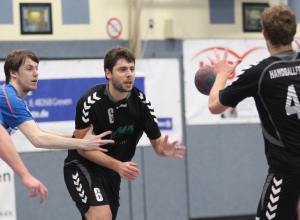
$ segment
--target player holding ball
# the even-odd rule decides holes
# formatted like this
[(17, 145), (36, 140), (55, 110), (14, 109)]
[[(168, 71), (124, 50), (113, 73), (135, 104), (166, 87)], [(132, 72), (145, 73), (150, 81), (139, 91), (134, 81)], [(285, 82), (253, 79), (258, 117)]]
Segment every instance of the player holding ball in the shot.
[[(264, 139), (266, 156), (268, 162), (269, 168), (265, 183), (263, 187), (260, 201), (257, 209), (256, 220), (295, 220), (297, 217), (297, 208), (300, 192), (300, 137), (299, 133), (300, 129), (300, 105), (299, 101), (300, 95), (300, 53), (292, 50), (292, 44), (297, 28), (297, 22), (295, 14), (287, 7), (280, 5), (265, 8), (261, 15), (262, 33), (268, 48), (270, 56), (254, 65), (245, 68), (233, 83), (225, 88), (227, 78), (235, 69), (242, 60), (238, 60), (232, 64), (229, 64), (227, 59), (228, 53), (227, 47), (222, 57), (216, 49), (215, 52), (215, 57), (208, 57), (211, 62), (208, 66), (212, 67), (216, 74), (216, 78), (209, 95), (209, 109), (212, 114), (220, 114), (229, 107), (235, 107), (244, 99), (250, 97), (254, 98), (261, 122), (262, 131)], [(295, 42), (299, 45), (299, 41)], [(255, 157), (253, 161), (255, 164)]]

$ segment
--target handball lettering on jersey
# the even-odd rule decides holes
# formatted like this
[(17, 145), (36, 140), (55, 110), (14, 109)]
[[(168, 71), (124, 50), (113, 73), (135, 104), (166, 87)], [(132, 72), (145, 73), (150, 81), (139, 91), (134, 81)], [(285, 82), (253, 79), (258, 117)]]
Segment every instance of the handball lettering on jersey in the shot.
[(213, 85), (215, 81), (216, 75), (211, 67), (205, 65), (205, 66), (202, 67), (196, 72), (194, 82), (196, 87), (199, 92), (205, 95), (209, 95), (210, 92)]

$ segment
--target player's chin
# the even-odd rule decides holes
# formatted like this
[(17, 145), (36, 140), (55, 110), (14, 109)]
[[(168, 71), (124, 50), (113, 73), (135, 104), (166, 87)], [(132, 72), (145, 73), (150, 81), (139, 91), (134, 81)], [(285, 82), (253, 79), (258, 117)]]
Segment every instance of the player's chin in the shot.
[(32, 91), (36, 91), (37, 90), (37, 86), (36, 85), (32, 86), (34, 85), (31, 86), (27, 88), (28, 92)]
[(33, 86), (33, 88), (32, 86), (30, 91), (36, 91), (37, 90), (37, 86)]
[(123, 89), (127, 92), (131, 91), (133, 87), (133, 84), (125, 84), (123, 87)]

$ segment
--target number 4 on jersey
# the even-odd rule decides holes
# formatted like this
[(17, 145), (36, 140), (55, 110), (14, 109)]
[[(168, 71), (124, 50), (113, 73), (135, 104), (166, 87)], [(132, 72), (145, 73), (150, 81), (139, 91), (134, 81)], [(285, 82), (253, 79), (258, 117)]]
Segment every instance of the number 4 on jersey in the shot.
[[(294, 85), (290, 85), (288, 88), (288, 91), (287, 96), (285, 110), (286, 108), (286, 114), (288, 115), (297, 114), (299, 119), (300, 119), (300, 106), (299, 99), (298, 99)], [(292, 104), (292, 100), (294, 104), (293, 106)]]

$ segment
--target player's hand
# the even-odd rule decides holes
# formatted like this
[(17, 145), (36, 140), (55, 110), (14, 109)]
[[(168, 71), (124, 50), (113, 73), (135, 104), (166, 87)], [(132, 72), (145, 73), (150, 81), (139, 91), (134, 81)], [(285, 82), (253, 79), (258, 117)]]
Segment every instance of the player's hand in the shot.
[(224, 53), (223, 57), (221, 58), (219, 53), (217, 49), (214, 49), (216, 59), (215, 59), (210, 56), (208, 56), (208, 59), (212, 62), (205, 64), (213, 68), (215, 73), (218, 74), (219, 74), (227, 78), (235, 69), (237, 65), (241, 63), (241, 59), (236, 61), (232, 64), (228, 63), (227, 56), (228, 58), (228, 47), (226, 47)]
[(110, 143), (114, 143), (114, 140), (102, 139), (104, 137), (112, 133), (110, 132), (112, 131), (107, 131), (102, 133), (98, 135), (95, 135), (91, 132), (93, 132), (93, 125), (91, 125), (89, 129), (85, 135), (83, 139), (84, 143), (82, 148), (80, 149), (87, 150), (99, 150), (103, 152), (107, 152), (109, 150), (99, 147)]
[(135, 168), (139, 165), (133, 162), (122, 162), (119, 167), (118, 170), (119, 175), (123, 178), (127, 180), (134, 181), (140, 174), (140, 170), (137, 168)]
[(30, 176), (27, 176), (22, 179), (21, 179), (23, 184), (30, 190), (30, 195), (29, 193), (28, 197), (35, 197), (39, 194), (41, 195), (40, 202), (40, 203), (44, 203), (43, 202), (47, 196), (48, 195), (48, 191), (46, 187), (39, 181), (35, 178), (33, 176), (29, 175)]
[(183, 158), (186, 150), (186, 147), (184, 146), (177, 146), (176, 143), (177, 145), (179, 141), (175, 140), (177, 141), (169, 142), (168, 139), (168, 135), (165, 135), (164, 139), (163, 140), (163, 147), (164, 155), (181, 159)]

